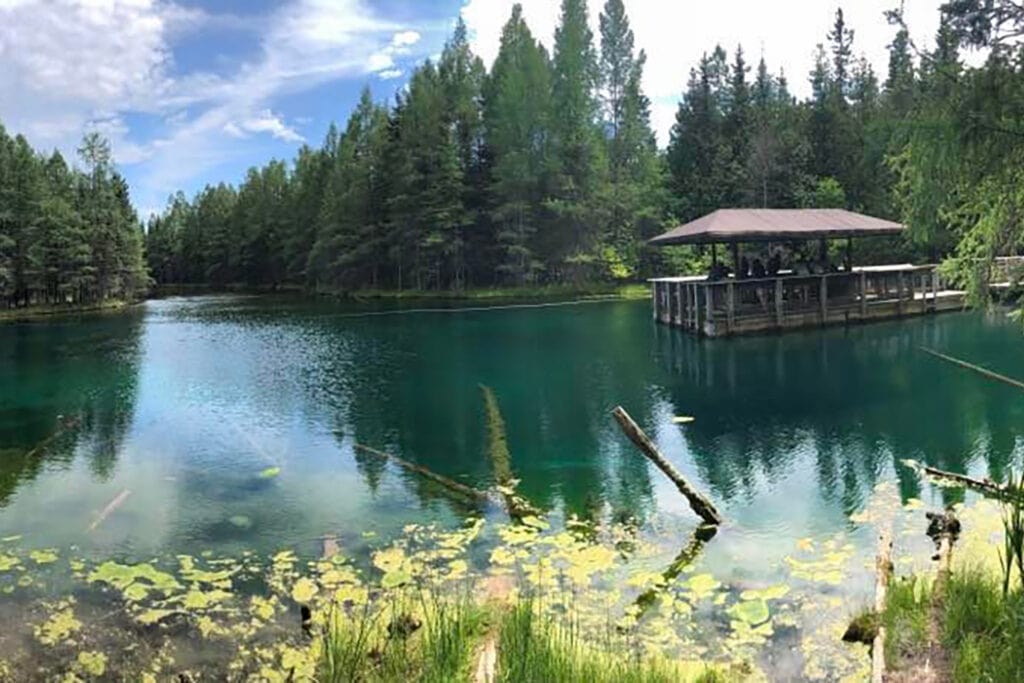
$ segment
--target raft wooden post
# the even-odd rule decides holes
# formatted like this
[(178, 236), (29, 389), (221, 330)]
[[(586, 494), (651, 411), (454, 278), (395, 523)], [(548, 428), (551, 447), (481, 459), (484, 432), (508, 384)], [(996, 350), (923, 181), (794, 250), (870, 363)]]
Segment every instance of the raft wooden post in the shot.
[(933, 268), (931, 272), (931, 281), (932, 303), (933, 310), (937, 311), (938, 282), (939, 278), (938, 273), (936, 268)]
[(683, 311), (684, 307), (683, 296), (683, 286), (681, 282), (677, 282), (675, 285), (676, 299), (676, 311), (673, 317), (676, 326), (681, 327), (683, 326)]
[(867, 277), (866, 272), (862, 271), (859, 278), (860, 300), (860, 314), (862, 319), (867, 317)]
[(707, 310), (706, 320), (705, 331), (709, 328), (714, 329), (714, 287), (709, 285), (705, 289), (706, 310)]
[(822, 275), (821, 278), (819, 288), (820, 310), (821, 323), (823, 325), (827, 323), (828, 315), (828, 305), (827, 301), (828, 295), (828, 286), (827, 275)]
[(904, 313), (904, 287), (905, 289), (904, 275), (903, 271), (900, 271), (897, 276), (897, 308), (898, 316), (902, 316)]
[(872, 683), (884, 683), (885, 665), (884, 645), (886, 635), (883, 621), (881, 615), (885, 612), (887, 591), (893, 568), (891, 557), (893, 543), (890, 530), (883, 530), (880, 535), (878, 553), (876, 561), (875, 612), (878, 625), (872, 645)]
[(781, 278), (775, 278), (775, 306), (776, 324), (780, 329), (783, 324), (783, 283)]
[(735, 323), (735, 282), (729, 281), (727, 285), (727, 333), (731, 333)]
[(641, 451), (656, 466), (675, 484), (677, 488), (687, 499), (694, 512), (704, 520), (707, 524), (715, 526), (722, 524), (723, 518), (710, 500), (690, 485), (678, 470), (660, 453), (655, 445), (623, 408), (619, 406), (613, 410), (613, 415), (624, 433)]

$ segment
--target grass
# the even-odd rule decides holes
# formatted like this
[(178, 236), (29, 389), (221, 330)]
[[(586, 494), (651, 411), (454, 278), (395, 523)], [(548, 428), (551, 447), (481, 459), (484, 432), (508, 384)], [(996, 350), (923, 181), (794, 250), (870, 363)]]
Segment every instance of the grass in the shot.
[[(1011, 591), (1004, 599), (1001, 580), (977, 569), (969, 569), (951, 577), (939, 610), (941, 643), (949, 655), (952, 678), (956, 683), (1020, 683), (1024, 669), (1024, 590)], [(890, 588), (883, 620), (887, 630), (886, 651), (888, 667), (898, 666), (901, 660), (912, 660), (927, 648), (929, 618), (932, 606), (929, 586), (918, 577), (894, 583)]]
[[(700, 665), (682, 665), (655, 659), (645, 659), (630, 651), (621, 636), (602, 644), (584, 642), (572, 627), (542, 615), (533, 599), (521, 598), (510, 607), (481, 607), (466, 596), (453, 601), (436, 596), (427, 597), (414, 612), (411, 605), (393, 605), (388, 611), (390, 619), (365, 609), (351, 613), (336, 607), (319, 637), (318, 681), (329, 683), (357, 681), (368, 683), (444, 683), (474, 680), (476, 657), (489, 633), (497, 634), (497, 680), (503, 683), (672, 683), (690, 681), (694, 683), (725, 683), (728, 679), (718, 670)], [(397, 635), (396, 623), (410, 626)]]
[(1016, 590), (1003, 597), (1001, 584), (981, 571), (970, 570), (952, 578), (949, 585), (944, 607), (943, 632), (944, 641), (952, 656), (954, 681), (965, 683), (988, 681), (995, 683), (1020, 682), (1024, 666), (1024, 591)]
[(469, 668), (473, 652), (486, 627), (486, 613), (464, 596), (456, 599), (445, 599), (433, 594), (425, 594), (418, 605), (394, 602), (383, 614), (364, 607), (349, 613), (339, 606), (334, 608), (320, 637), (320, 655), (317, 680), (323, 683), (347, 683), (351, 681), (444, 683), (460, 680), (469, 680)]
[(929, 582), (922, 577), (911, 577), (891, 583), (886, 598), (886, 608), (880, 621), (886, 630), (885, 652), (887, 666), (892, 667), (902, 658), (912, 657), (926, 646), (928, 638), (928, 628), (931, 606), (931, 592)]
[(504, 683), (673, 683), (679, 681), (693, 681), (697, 683), (724, 683), (727, 679), (717, 670), (699, 665), (681, 665), (657, 659), (644, 658), (630, 649), (624, 641), (611, 638), (602, 646), (582, 641), (571, 622), (557, 623), (541, 614), (532, 600), (522, 599), (502, 615), (500, 626), (498, 680)]

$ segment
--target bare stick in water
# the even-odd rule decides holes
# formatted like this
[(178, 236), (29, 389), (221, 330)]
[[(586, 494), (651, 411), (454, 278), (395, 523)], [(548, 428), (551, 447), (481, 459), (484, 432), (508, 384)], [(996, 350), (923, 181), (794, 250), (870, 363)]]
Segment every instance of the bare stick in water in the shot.
[(353, 448), (390, 461), (403, 468), (416, 473), (454, 492), (472, 499), (485, 500), (489, 499), (487, 493), (438, 474), (422, 466), (362, 444), (356, 443)]
[(131, 493), (130, 489), (124, 489), (113, 499), (106, 505), (89, 527), (90, 532), (94, 531), (115, 511), (127, 500)]
[(621, 406), (613, 409), (613, 415), (628, 438), (640, 449), (642, 453), (664, 473), (687, 499), (694, 512), (698, 515), (708, 524), (716, 526), (722, 524), (723, 518), (710, 500), (690, 485), (680, 472), (660, 453), (655, 445)]
[(953, 357), (925, 347), (920, 347), (921, 350), (930, 355), (948, 362), (973, 371), (991, 379), (999, 381), (1024, 390), (1024, 382), (999, 374), (982, 367)]
[(884, 683), (885, 665), (884, 645), (886, 637), (884, 623), (881, 615), (885, 613), (887, 591), (893, 568), (891, 557), (893, 543), (890, 530), (886, 529), (880, 533), (878, 551), (876, 562), (875, 613), (878, 625), (872, 644), (872, 683)]

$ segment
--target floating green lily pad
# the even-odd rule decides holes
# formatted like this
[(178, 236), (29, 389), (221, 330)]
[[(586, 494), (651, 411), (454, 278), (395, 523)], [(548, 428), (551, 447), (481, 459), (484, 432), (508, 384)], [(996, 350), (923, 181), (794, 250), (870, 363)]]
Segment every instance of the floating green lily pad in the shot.
[(737, 619), (749, 625), (753, 626), (761, 624), (770, 618), (770, 612), (767, 603), (762, 599), (748, 600), (739, 602), (729, 608), (728, 613)]

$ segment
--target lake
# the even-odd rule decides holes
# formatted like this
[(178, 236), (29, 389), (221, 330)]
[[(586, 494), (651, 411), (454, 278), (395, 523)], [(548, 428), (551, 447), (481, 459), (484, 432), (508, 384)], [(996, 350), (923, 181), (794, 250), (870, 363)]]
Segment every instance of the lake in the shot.
[[(966, 313), (778, 336), (702, 341), (652, 323), (649, 302), (589, 302), (570, 305), (525, 305), (491, 309), (401, 308), (274, 298), (215, 296), (150, 301), (125, 313), (0, 326), (0, 537), (19, 534), (27, 546), (75, 547), (85, 555), (143, 558), (151, 555), (291, 548), (317, 556), (323, 536), (335, 536), (354, 553), (425, 519), (453, 526), (471, 512), (430, 481), (354, 447), (358, 443), (413, 461), (447, 477), (483, 488), (492, 485), (481, 384), (495, 390), (507, 428), (513, 466), (525, 498), (558, 518), (635, 519), (668, 549), (681, 544), (697, 523), (676, 489), (623, 438), (609, 411), (623, 405), (685, 475), (719, 505), (729, 524), (708, 547), (700, 563), (724, 579), (775, 579), (801, 539), (843, 534), (865, 559), (873, 552), (874, 532), (852, 521), (880, 482), (894, 481), (903, 500), (921, 499), (931, 509), (959, 499), (957, 491), (927, 487), (898, 461), (911, 457), (945, 469), (999, 477), (1021, 457), (1024, 408), (1019, 391), (929, 356), (920, 347), (932, 348), (1017, 378), (1024, 377), (1021, 329), (1003, 316)], [(871, 571), (846, 584), (846, 594), (862, 597), (870, 589)], [(693, 416), (692, 424), (674, 425), (674, 416)]]

